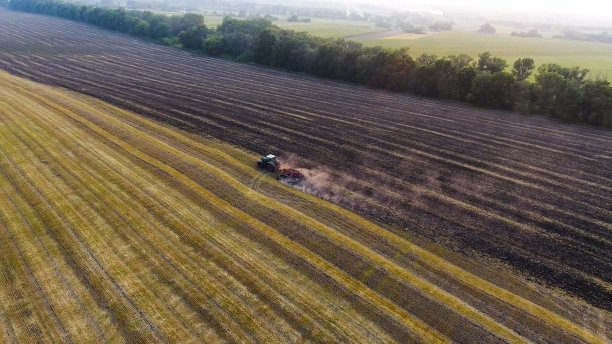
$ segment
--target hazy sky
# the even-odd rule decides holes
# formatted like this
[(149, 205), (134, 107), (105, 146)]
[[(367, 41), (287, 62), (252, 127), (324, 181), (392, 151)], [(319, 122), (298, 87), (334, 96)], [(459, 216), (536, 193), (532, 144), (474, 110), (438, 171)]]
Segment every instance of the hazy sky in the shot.
[(597, 0), (575, 0), (571, 1), (565, 0), (512, 0), (508, 1), (474, 0), (470, 0), (452, 1), (448, 0), (418, 1), (386, 0), (362, 0), (353, 2), (386, 3), (400, 7), (409, 7), (413, 5), (426, 5), (430, 6), (439, 5), (457, 7), (472, 7), (484, 9), (492, 9), (518, 11), (530, 11), (557, 13), (571, 15), (590, 15), (600, 17), (612, 18), (612, 0), (605, 1)]

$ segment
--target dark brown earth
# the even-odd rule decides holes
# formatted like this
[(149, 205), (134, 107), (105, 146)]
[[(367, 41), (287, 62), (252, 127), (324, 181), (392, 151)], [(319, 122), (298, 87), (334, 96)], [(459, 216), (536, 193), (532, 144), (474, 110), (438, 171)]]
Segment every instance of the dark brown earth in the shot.
[(0, 15), (0, 68), (20, 76), (81, 92), (192, 132), (215, 137), (263, 154), (274, 153), (295, 160), (297, 164), (331, 174), (316, 190), (322, 196), (376, 220), (471, 254), (483, 254), (500, 260), (545, 283), (565, 290), (607, 310), (612, 310), (612, 205), (612, 132), (584, 126), (556, 122), (548, 119), (482, 109), (346, 84), (205, 57), (61, 19), (3, 11)]

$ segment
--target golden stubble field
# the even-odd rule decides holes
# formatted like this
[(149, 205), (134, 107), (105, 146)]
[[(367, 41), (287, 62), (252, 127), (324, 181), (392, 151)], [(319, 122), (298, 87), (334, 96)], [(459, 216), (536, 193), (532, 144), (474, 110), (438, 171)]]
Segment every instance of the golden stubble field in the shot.
[(271, 176), (252, 168), (257, 155), (223, 143), (187, 134), (82, 95), (37, 84), (0, 71), (0, 342), (300, 342), (445, 342), (449, 341), (524, 342), (536, 341), (605, 343), (609, 337), (610, 321), (609, 313), (521, 280), (497, 268), (453, 254), (437, 246), (417, 244), (335, 205), (282, 185)]

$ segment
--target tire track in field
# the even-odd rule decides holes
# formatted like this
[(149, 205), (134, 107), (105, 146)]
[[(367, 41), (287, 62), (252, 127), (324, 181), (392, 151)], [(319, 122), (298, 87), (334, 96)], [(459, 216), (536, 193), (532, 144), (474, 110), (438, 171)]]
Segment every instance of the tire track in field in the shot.
[[(287, 211), (289, 211), (288, 209)], [(305, 219), (304, 218), (304, 220), (305, 220)]]
[[(43, 278), (46, 282), (50, 279), (49, 275), (36, 276), (33, 266), (38, 266), (36, 259), (41, 259), (40, 252), (29, 245), (25, 240), (32, 240), (32, 238), (27, 238), (14, 234), (9, 231), (8, 234), (21, 260), (25, 262), (28, 272), (28, 276), (32, 281), (37, 293), (40, 294), (44, 304), (55, 320), (57, 328), (61, 331), (61, 336), (64, 342), (73, 343), (72, 337), (82, 329), (75, 329), (74, 326), (83, 326), (80, 324), (72, 324), (69, 319), (62, 319), (65, 313), (74, 313), (75, 309), (65, 309), (66, 307), (60, 299), (61, 295), (54, 295), (57, 289), (49, 290), (49, 285), (44, 285), (39, 281)], [(20, 224), (13, 227), (20, 234), (24, 234), (32, 230), (27, 221), (19, 211), (14, 201), (5, 194), (3, 199), (5, 204), (9, 205), (12, 208), (5, 207), (0, 215), (5, 223)], [(92, 338), (87, 338), (88, 341), (102, 340), (103, 336), (99, 328), (93, 329), (87, 327), (86, 331), (92, 331), (97, 335)], [(50, 284), (61, 286), (61, 282), (55, 280)], [(73, 299), (67, 301), (75, 301), (79, 303), (78, 299), (75, 294)], [(27, 249), (27, 258), (24, 253), (24, 249)], [(90, 313), (87, 320), (92, 321)]]
[[(225, 154), (221, 151), (214, 151), (210, 157), (207, 157), (207, 160), (213, 160), (217, 156), (222, 156)], [(224, 162), (220, 165), (227, 168), (227, 159), (229, 159), (232, 157), (226, 156), (223, 161)], [(198, 145), (199, 148), (210, 152), (210, 149), (202, 145)], [(133, 126), (135, 121), (129, 120), (124, 120), (124, 122), (128, 123)], [(373, 240), (367, 239), (363, 239), (364, 242), (370, 242)], [(183, 137), (177, 137), (176, 134), (173, 137), (185, 140)], [(233, 165), (237, 167), (243, 168), (244, 165)], [(342, 227), (338, 227), (335, 229), (341, 230), (344, 228)], [(166, 128), (158, 127), (159, 130), (163, 130)], [(121, 112), (128, 116), (129, 114), (125, 112)], [(273, 185), (276, 186), (276, 184), (270, 184), (268, 188)], [(193, 142), (189, 144), (191, 148), (193, 143)], [(135, 118), (136, 121), (141, 119)], [(249, 171), (252, 175), (253, 171)], [(257, 175), (261, 176), (261, 172)], [(267, 181), (268, 184), (271, 182)], [(304, 208), (307, 209), (309, 208)]]
[[(310, 252), (301, 248), (291, 241), (288, 241), (274, 231), (274, 229), (266, 226), (229, 205), (226, 201), (220, 199), (216, 196), (192, 181), (178, 172), (173, 172), (172, 168), (148, 156), (114, 137), (87, 120), (67, 110), (66, 114), (70, 115), (70, 118), (77, 120), (86, 125), (94, 132), (110, 140), (130, 154), (145, 162), (163, 170), (180, 179), (182, 183), (185, 183), (202, 194), (209, 195), (203, 199), (212, 199), (216, 201), (211, 206), (223, 209), (222, 214), (233, 214), (230, 216), (237, 216), (255, 229), (260, 230), (264, 230), (268, 237), (272, 236), (275, 240), (280, 240), (297, 251), (303, 254), (298, 255), (302, 260), (308, 257), (315, 266), (326, 267), (325, 270), (337, 271), (331, 275), (335, 278), (340, 278), (341, 283), (347, 283), (354, 286), (346, 289), (351, 290), (360, 284), (348, 277), (343, 277), (344, 273), (334, 268), (328, 263), (318, 258)], [(358, 294), (367, 299), (374, 298), (379, 300), (376, 302), (367, 301), (372, 305), (385, 309), (392, 310), (388, 301), (380, 298), (374, 293), (369, 292), (367, 288), (359, 287), (363, 291)], [(402, 311), (396, 310), (391, 312), (401, 320), (416, 325), (416, 329), (428, 328), (418, 321), (410, 320), (413, 317)], [(429, 330), (423, 333), (426, 338), (443, 338)], [(32, 94), (33, 97), (40, 98), (36, 95)]]
[[(4, 243), (1, 256), (4, 282), (3, 285), (8, 285), (9, 293), (9, 297), (18, 301), (22, 308), (16, 310), (17, 314), (13, 313), (11, 319), (18, 322), (17, 329), (23, 342), (40, 342), (40, 337), (47, 337), (62, 343), (61, 330), (55, 327), (57, 319), (49, 320), (50, 314), (45, 314), (49, 311), (44, 304), (45, 302), (33, 287), (30, 278), (27, 263), (23, 261), (14, 245), (10, 236), (9, 231), (4, 220), (0, 224), (0, 237)], [(24, 279), (29, 281), (25, 283)]]
[[(285, 209), (286, 211), (290, 211), (290, 209)], [(307, 221), (307, 219), (302, 219), (303, 221)], [(177, 153), (179, 152), (174, 152)], [(135, 134), (135, 133), (134, 132), (134, 134)]]

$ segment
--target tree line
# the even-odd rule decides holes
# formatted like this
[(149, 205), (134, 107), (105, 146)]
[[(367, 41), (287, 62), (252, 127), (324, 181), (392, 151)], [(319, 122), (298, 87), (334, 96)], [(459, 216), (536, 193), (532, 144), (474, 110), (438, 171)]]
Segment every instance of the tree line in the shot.
[(608, 34), (608, 32), (603, 32), (596, 34), (583, 33), (575, 31), (567, 31), (560, 35), (554, 35), (553, 38), (570, 40), (589, 41), (607, 43), (612, 43), (612, 35)]
[(612, 88), (606, 79), (587, 79), (589, 70), (577, 67), (565, 67), (555, 64), (547, 64), (536, 67), (532, 58), (517, 59), (509, 72), (506, 60), (484, 52), (475, 59), (465, 54), (440, 57), (435, 55), (423, 54), (415, 58), (405, 49), (388, 49), (380, 47), (367, 47), (350, 40), (315, 37), (306, 33), (283, 29), (264, 19), (243, 19), (227, 18), (215, 29), (210, 29), (205, 25), (203, 16), (196, 14), (172, 16), (144, 11), (129, 11), (119, 8), (105, 8), (46, 0), (11, 0), (7, 6), (12, 9), (58, 16), (160, 41), (165, 44), (177, 45), (211, 55), (324, 77), (367, 85), (371, 87), (410, 92), (424, 96), (464, 101), (480, 106), (511, 110), (529, 114), (541, 114), (568, 121), (586, 123), (599, 126), (612, 127)]

